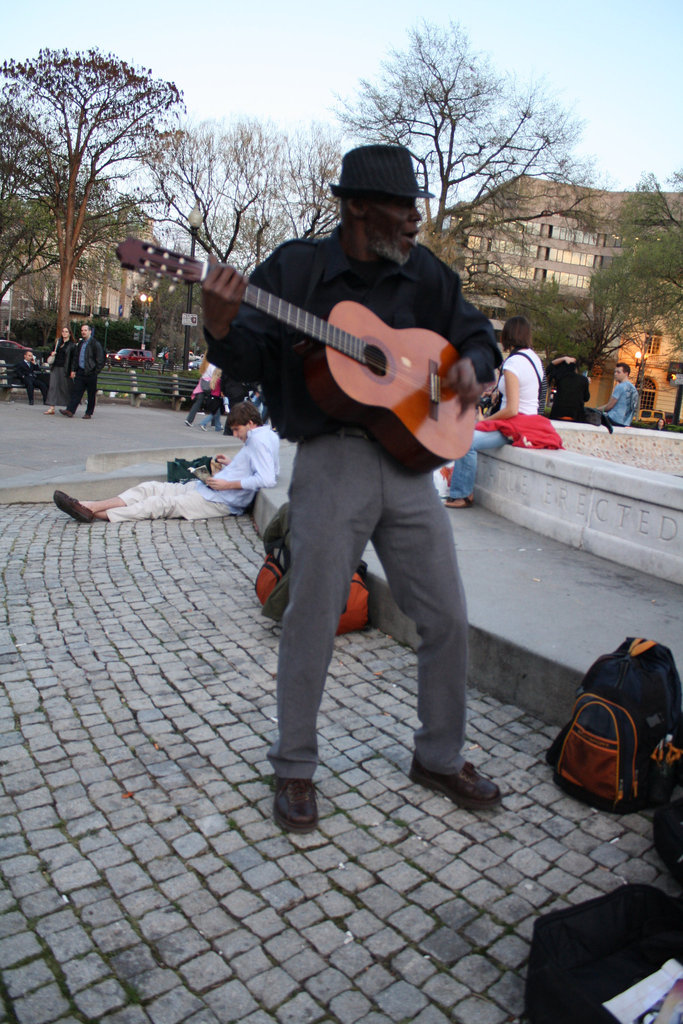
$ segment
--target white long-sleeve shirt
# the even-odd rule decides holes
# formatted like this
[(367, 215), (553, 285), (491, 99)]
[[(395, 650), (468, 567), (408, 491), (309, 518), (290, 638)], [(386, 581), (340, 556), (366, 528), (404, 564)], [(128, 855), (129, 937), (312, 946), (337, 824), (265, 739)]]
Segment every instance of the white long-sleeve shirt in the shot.
[(199, 493), (207, 500), (227, 504), (233, 512), (238, 513), (248, 507), (258, 490), (276, 485), (279, 473), (279, 436), (268, 426), (264, 425), (253, 429), (249, 432), (242, 448), (226, 467), (215, 474), (215, 478), (232, 481), (241, 481), (241, 490), (213, 490), (199, 480), (196, 485)]

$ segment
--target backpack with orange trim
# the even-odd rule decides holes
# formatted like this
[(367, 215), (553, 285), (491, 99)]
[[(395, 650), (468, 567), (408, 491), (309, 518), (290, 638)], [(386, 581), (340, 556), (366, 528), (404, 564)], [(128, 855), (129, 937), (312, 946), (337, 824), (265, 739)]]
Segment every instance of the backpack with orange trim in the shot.
[(570, 721), (561, 731), (547, 752), (546, 760), (554, 769), (554, 780), (567, 793), (599, 809), (623, 813), (668, 802), (674, 787), (677, 763), (681, 756), (681, 685), (672, 654), (668, 648), (653, 641), (628, 638), (613, 653), (599, 657), (585, 675), (579, 688)]
[[(255, 580), (255, 591), (262, 606), (262, 614), (276, 621), (281, 619), (288, 602), (289, 588), (289, 571), (291, 558), (289, 544), (289, 503), (284, 503), (266, 526), (263, 536), (266, 555)], [(369, 621), (369, 592), (366, 580), (367, 564), (361, 560), (351, 579), (348, 598), (336, 631), (337, 635), (366, 628)]]

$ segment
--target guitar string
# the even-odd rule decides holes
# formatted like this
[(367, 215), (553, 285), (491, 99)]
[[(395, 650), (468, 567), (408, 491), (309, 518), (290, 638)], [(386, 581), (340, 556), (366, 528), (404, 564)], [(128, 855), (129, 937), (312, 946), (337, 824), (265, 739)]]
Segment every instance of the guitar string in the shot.
[[(291, 327), (301, 331), (305, 336), (326, 344), (374, 372), (386, 370), (387, 359), (376, 360), (365, 355), (366, 348), (373, 348), (383, 354), (380, 348), (320, 318), (252, 285), (248, 285), (246, 291), (250, 296), (247, 300), (249, 304)], [(198, 283), (205, 274), (188, 263), (189, 275), (180, 267), (173, 269), (167, 264), (174, 259), (184, 262), (186, 258), (173, 256), (170, 252), (155, 250), (146, 245), (147, 257), (144, 261), (144, 270), (155, 272), (157, 279), (166, 276), (180, 283)], [(416, 385), (413, 374), (402, 370), (398, 364), (393, 364), (392, 378), (410, 385), (414, 392), (424, 392), (431, 400), (442, 401), (441, 376), (429, 374), (425, 383)], [(149, 256), (160, 256), (165, 262), (155, 268)], [(195, 261), (195, 267), (203, 267), (199, 261)]]

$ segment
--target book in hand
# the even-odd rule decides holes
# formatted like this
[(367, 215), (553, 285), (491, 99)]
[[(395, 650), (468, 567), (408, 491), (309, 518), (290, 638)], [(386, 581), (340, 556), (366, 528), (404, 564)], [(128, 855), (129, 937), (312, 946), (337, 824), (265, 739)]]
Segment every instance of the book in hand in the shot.
[(683, 964), (671, 958), (658, 971), (603, 1004), (606, 1009), (622, 1024), (683, 1024)]
[(211, 470), (204, 466), (198, 467), (188, 467), (188, 471), (198, 478), (201, 482), (205, 482), (211, 479), (212, 475)]

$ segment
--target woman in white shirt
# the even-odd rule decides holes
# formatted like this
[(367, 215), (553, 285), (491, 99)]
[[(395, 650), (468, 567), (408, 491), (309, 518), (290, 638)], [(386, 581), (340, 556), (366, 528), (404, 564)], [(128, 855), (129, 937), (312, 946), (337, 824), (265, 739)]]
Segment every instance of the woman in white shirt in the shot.
[[(537, 415), (539, 410), (539, 398), (543, 377), (543, 364), (531, 346), (531, 325), (524, 316), (515, 316), (506, 321), (501, 336), (502, 350), (511, 352), (502, 365), (498, 388), (502, 397), (500, 410), (487, 417), (487, 423), (506, 420), (519, 415)], [(446, 507), (452, 508), (467, 508), (473, 505), (473, 491), (477, 462), (477, 451), (501, 447), (513, 442), (496, 428), (485, 432), (475, 430), (471, 450), (454, 464)]]

